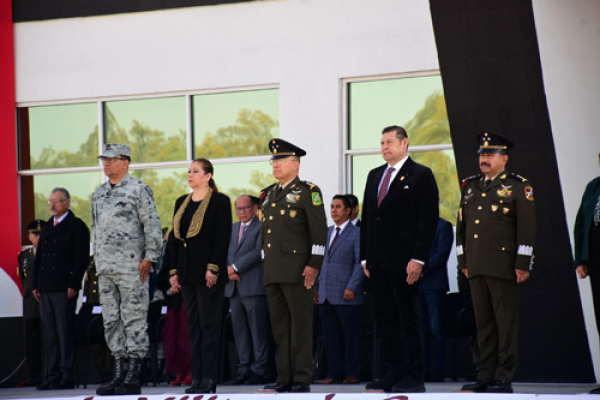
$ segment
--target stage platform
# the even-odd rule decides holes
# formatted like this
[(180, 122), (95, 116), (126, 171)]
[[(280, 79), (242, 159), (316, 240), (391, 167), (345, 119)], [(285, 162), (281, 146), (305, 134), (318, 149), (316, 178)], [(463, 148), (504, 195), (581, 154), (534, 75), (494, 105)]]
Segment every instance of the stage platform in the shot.
[[(244, 399), (257, 400), (281, 398), (317, 400), (407, 400), (435, 400), (484, 399), (537, 400), (567, 400), (600, 398), (598, 395), (587, 395), (590, 390), (599, 384), (513, 383), (515, 394), (482, 394), (452, 393), (461, 388), (462, 382), (426, 383), (427, 393), (407, 394), (363, 393), (365, 384), (347, 385), (311, 385), (312, 392), (301, 394), (262, 394), (256, 392), (263, 386), (218, 386), (216, 394), (206, 395), (189, 395), (186, 400), (239, 400)], [(82, 388), (71, 390), (38, 391), (34, 388), (27, 387), (10, 389), (0, 389), (0, 399), (47, 399), (96, 400), (103, 399), (136, 400), (142, 398), (149, 400), (185, 400), (184, 387), (171, 387), (164, 384), (156, 387), (150, 386), (142, 388), (142, 395), (128, 396), (95, 396), (96, 385), (88, 385), (87, 389)]]

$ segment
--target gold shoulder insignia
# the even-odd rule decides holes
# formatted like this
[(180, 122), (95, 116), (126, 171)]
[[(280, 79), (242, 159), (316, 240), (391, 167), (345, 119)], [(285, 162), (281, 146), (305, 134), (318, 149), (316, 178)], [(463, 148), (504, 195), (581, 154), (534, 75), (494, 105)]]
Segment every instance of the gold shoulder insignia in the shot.
[(471, 180), (479, 178), (483, 175), (480, 174), (475, 174), (477, 175), (473, 175), (466, 178), (461, 181), (461, 183), (465, 183)]
[(526, 182), (529, 180), (524, 177), (520, 175), (515, 173), (511, 173), (511, 177), (512, 176), (517, 179), (521, 181), (522, 182)]
[(312, 183), (313, 182), (303, 180), (300, 182), (307, 186), (312, 190), (313, 188), (317, 187), (317, 185)]

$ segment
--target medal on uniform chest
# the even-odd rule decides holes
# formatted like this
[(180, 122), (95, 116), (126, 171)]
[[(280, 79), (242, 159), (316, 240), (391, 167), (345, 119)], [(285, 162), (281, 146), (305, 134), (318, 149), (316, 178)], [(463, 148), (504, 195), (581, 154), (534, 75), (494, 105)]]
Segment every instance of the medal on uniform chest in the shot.
[(497, 190), (497, 196), (500, 197), (507, 198), (511, 196), (512, 194), (512, 190), (508, 190), (513, 186), (511, 185), (507, 186), (501, 185), (501, 188)]
[(510, 209), (505, 207), (503, 209), (503, 214), (505, 215), (509, 213)]
[(299, 194), (294, 193), (292, 192), (293, 193), (288, 193), (286, 196), (286, 202), (291, 203), (297, 203), (300, 199), (300, 198)]
[(291, 210), (289, 211), (289, 215), (291, 218), (295, 218), (296, 214), (297, 216), (297, 211), (295, 210)]
[(498, 205), (494, 204), (492, 206), (491, 204), (491, 209), (494, 213), (495, 212), (498, 210)]

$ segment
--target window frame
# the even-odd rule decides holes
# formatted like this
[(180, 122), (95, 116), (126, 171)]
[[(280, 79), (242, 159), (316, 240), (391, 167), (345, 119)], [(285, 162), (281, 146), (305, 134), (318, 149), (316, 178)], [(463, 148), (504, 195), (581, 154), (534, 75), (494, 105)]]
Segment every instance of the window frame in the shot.
[[(434, 76), (441, 76), (440, 70), (428, 70), (424, 71), (364, 76), (349, 78), (345, 78), (341, 80), (341, 93), (342, 113), (341, 118), (342, 156), (342, 184), (344, 193), (353, 193), (352, 175), (353, 161), (353, 156), (370, 155), (380, 154), (380, 148), (362, 149), (350, 150), (349, 145), (350, 141), (349, 122), (350, 115), (348, 89), (351, 83), (366, 82), (370, 82), (397, 79)], [(441, 144), (410, 146), (410, 153), (415, 152), (422, 152), (436, 150), (453, 150), (453, 143)], [(379, 127), (376, 129), (381, 129), (384, 127)]]

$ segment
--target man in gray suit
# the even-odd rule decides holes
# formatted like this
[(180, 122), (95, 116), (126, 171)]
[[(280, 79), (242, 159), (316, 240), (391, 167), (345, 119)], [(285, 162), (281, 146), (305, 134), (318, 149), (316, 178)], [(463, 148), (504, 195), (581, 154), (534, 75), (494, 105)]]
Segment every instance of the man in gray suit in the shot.
[(227, 385), (256, 384), (265, 383), (267, 379), (269, 346), (269, 315), (265, 289), (263, 281), (263, 267), (261, 257), (261, 225), (256, 213), (259, 202), (258, 198), (246, 195), (242, 195), (235, 201), (236, 211), (239, 221), (233, 225), (228, 255), (228, 271), (230, 282), (226, 285), (225, 296), (230, 298), (234, 337), (239, 358), (237, 375), (230, 381), (224, 383)]

